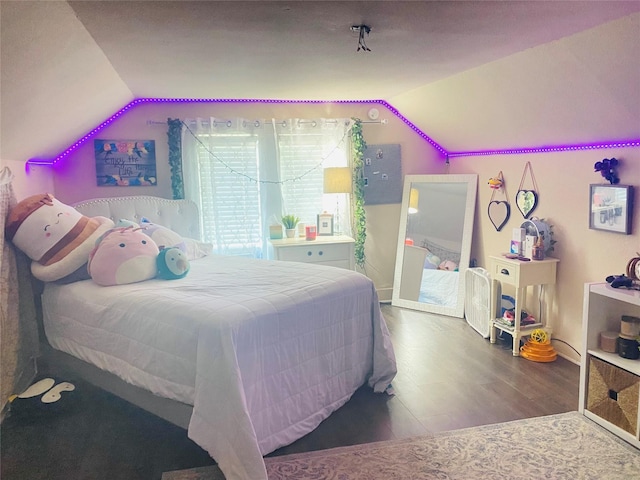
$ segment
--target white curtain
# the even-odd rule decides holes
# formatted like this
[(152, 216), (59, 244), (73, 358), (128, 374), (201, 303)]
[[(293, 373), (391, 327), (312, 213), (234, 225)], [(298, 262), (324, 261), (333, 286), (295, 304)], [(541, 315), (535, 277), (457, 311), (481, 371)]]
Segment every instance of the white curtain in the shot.
[(1, 402), (0, 407), (4, 408), (10, 395), (21, 392), (29, 384), (36, 374), (35, 360), (39, 353), (35, 305), (29, 269), (29, 261), (25, 255), (17, 251), (4, 237), (5, 222), (9, 212), (17, 204), (11, 183), (13, 176), (10, 169), (6, 167), (0, 171), (0, 243), (0, 358), (1, 371), (0, 380), (0, 392)]
[(214, 244), (217, 253), (266, 257), (269, 225), (278, 222), (283, 214), (295, 214), (305, 224), (315, 224), (317, 214), (324, 211), (335, 214), (338, 206), (342, 233), (349, 235), (351, 231), (351, 206), (346, 194), (323, 194), (323, 169), (327, 167), (349, 166), (351, 120), (347, 119), (261, 119), (257, 120), (237, 119), (232, 120), (212, 118), (185, 119), (182, 142), (185, 196), (198, 204), (201, 214), (203, 239)]

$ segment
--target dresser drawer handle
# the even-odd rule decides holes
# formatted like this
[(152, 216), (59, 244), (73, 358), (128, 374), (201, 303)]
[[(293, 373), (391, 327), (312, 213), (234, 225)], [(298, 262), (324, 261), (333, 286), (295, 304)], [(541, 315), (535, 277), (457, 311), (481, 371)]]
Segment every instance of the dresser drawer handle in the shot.
[(311, 250), (310, 252), (309, 250), (307, 253), (308, 256), (311, 256), (312, 254)]
[(323, 254), (323, 251), (319, 251), (318, 254), (320, 256), (324, 255)]
[(501, 272), (500, 273), (504, 275), (509, 275), (509, 271), (506, 269), (501, 269)]

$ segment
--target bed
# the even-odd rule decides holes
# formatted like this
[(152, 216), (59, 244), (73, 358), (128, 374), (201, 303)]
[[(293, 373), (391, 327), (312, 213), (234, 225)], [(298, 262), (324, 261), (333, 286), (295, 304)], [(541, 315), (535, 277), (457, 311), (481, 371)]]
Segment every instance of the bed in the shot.
[[(266, 480), (263, 456), (306, 435), (343, 404), (365, 383), (378, 393), (387, 391), (396, 372), (394, 353), (372, 281), (357, 272), (326, 266), (210, 255), (194, 255), (188, 276), (178, 280), (155, 280), (103, 288), (89, 279), (66, 284), (46, 283), (42, 294), (43, 324), (46, 337), (57, 357), (89, 380), (187, 429), (190, 438), (210, 453), (228, 479)], [(198, 252), (199, 225), (197, 208), (192, 202), (139, 196), (89, 200), (74, 206), (85, 215), (137, 221), (143, 217), (170, 228), (191, 242)]]

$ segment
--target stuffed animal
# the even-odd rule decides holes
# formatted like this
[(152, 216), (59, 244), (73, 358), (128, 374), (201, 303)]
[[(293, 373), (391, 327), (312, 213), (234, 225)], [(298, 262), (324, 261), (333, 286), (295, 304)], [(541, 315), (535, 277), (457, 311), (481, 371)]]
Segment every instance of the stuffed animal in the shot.
[(444, 260), (439, 264), (438, 269), (440, 270), (453, 271), (457, 271), (458, 267), (456, 263), (450, 260)]
[(491, 189), (495, 189), (496, 190), (501, 188), (503, 184), (503, 180), (501, 178), (497, 177), (493, 177), (489, 179), (488, 183)]
[(5, 228), (6, 238), (22, 251), (32, 260), (31, 269), (34, 276), (40, 280), (47, 282), (59, 280), (75, 272), (86, 263), (97, 239), (114, 225), (110, 219), (103, 217), (86, 217), (72, 207), (64, 204), (48, 193), (31, 196), (21, 201), (12, 208), (7, 218)]
[(155, 242), (139, 228), (128, 227), (110, 229), (100, 238), (90, 256), (88, 264), (88, 271), (94, 281), (100, 285), (107, 286), (135, 283), (153, 278), (157, 275), (156, 259), (159, 253), (159, 249)]
[(156, 260), (157, 268), (158, 272), (157, 276), (160, 278), (169, 280), (182, 278), (186, 276), (190, 269), (190, 263), (186, 254), (181, 249), (174, 247), (161, 250)]
[(143, 232), (153, 239), (160, 249), (167, 248), (176, 247), (186, 253), (186, 245), (184, 239), (179, 234), (168, 228), (151, 222), (147, 219), (143, 217), (139, 225), (144, 229)]

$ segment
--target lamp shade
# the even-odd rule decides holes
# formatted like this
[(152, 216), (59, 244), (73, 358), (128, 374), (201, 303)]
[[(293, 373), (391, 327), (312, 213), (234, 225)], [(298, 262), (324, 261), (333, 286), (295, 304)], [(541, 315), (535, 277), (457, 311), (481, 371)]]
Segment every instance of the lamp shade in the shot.
[(327, 194), (334, 193), (352, 193), (352, 178), (351, 169), (348, 167), (330, 167), (324, 169), (324, 187), (323, 192)]
[(411, 188), (410, 190), (409, 203), (408, 213), (410, 214), (417, 213), (418, 209), (419, 197), (419, 192), (416, 188)]

